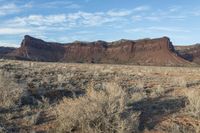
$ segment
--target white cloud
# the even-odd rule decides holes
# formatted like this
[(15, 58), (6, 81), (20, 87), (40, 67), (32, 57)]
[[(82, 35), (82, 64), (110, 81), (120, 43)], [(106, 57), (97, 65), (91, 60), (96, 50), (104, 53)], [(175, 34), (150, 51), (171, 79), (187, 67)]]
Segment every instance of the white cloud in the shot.
[(178, 20), (184, 20), (188, 17), (185, 15), (170, 15), (172, 16), (168, 16), (169, 19)]
[(33, 6), (33, 2), (29, 1), (31, 2), (26, 3), (23, 5), (21, 6), (24, 8), (32, 8)]
[(165, 26), (167, 27), (156, 26), (152, 26), (152, 27), (135, 28), (131, 29), (126, 29), (125, 32), (130, 33), (136, 32), (145, 33), (150, 33), (157, 32), (155, 33), (162, 32), (169, 32), (167, 33), (177, 32), (175, 33), (179, 32), (184, 33), (182, 32), (187, 33), (191, 31), (187, 30), (186, 30), (180, 27), (169, 27)]
[(11, 0), (11, 2), (3, 1), (2, 2), (0, 1), (1, 2), (0, 9), (0, 16), (4, 16), (12, 14), (16, 14), (21, 12), (23, 11), (27, 11), (26, 9), (32, 8), (33, 6), (32, 2), (24, 3), (26, 4), (22, 3), (20, 2), (22, 1), (16, 1), (12, 2)]
[(131, 17), (134, 22), (137, 21), (163, 21), (167, 20), (165, 21), (178, 21), (176, 20), (180, 21), (185, 20), (189, 17), (188, 13), (180, 12), (179, 12), (181, 8), (182, 7), (177, 8), (179, 7), (172, 7), (174, 8), (169, 8), (169, 10), (160, 10), (160, 9), (153, 11), (139, 13), (135, 15), (134, 13), (132, 17)]
[(132, 17), (133, 21), (140, 21), (144, 19), (143, 16), (139, 15), (135, 15), (133, 16)]
[(108, 15), (107, 12), (98, 12), (92, 13), (79, 11), (79, 12), (72, 13), (66, 14), (46, 15), (30, 15), (26, 17), (17, 17), (13, 19), (9, 20), (5, 22), (7, 26), (12, 27), (29, 27), (36, 28), (41, 30), (42, 28), (44, 31), (45, 27), (47, 29), (53, 30), (51, 29), (60, 30), (58, 29), (63, 30), (72, 28), (83, 27), (88, 27), (99, 26), (105, 24), (107, 24), (113, 22), (118, 22), (122, 21), (122, 18), (111, 16)]
[(14, 35), (27, 33), (32, 32), (28, 29), (22, 28), (0, 28), (0, 35)]
[(108, 15), (114, 17), (122, 17), (127, 16), (132, 14), (132, 10), (118, 10), (120, 11), (115, 10), (111, 10), (107, 12)]
[[(0, 29), (0, 35), (18, 35), (27, 34), (35, 35), (39, 34), (45, 36), (48, 34), (60, 32), (65, 32), (71, 30), (78, 29), (91, 28), (98, 27), (98, 28), (102, 26), (106, 28), (111, 28), (109, 27), (115, 28), (120, 27), (120, 29), (124, 29), (126, 24), (131, 26), (133, 22), (140, 21), (144, 21), (148, 22), (149, 21), (178, 20), (182, 20), (186, 18), (186, 16), (177, 13), (179, 9), (171, 8), (170, 7), (171, 11), (161, 10), (149, 10), (152, 8), (149, 6), (140, 6), (133, 9), (114, 9), (102, 12), (91, 12), (79, 11), (72, 13), (51, 14), (47, 15), (37, 14), (31, 14), (27, 16), (20, 17), (16, 17), (9, 20), (2, 21), (0, 27), (5, 27)], [(155, 31), (158, 32), (189, 32), (180, 28), (174, 27), (147, 27), (143, 28), (139, 28), (127, 30), (125, 31), (130, 32), (141, 32), (143, 33)], [(62, 2), (49, 2), (48, 5), (50, 7), (54, 5), (65, 4)], [(29, 4), (23, 5), (24, 8), (31, 8), (35, 6), (31, 1)], [(66, 5), (73, 4), (70, 2), (65, 2)]]
[[(80, 11), (72, 13), (53, 14), (47, 15), (34, 15), (34, 14), (23, 17), (17, 17), (6, 21), (1, 24), (0, 23), (0, 27), (5, 27), (4, 31), (1, 30), (0, 34), (17, 34), (30, 33), (34, 34), (36, 33), (43, 34), (48, 33), (53, 31), (58, 32), (58, 31), (63, 32), (61, 31), (65, 32), (68, 30), (80, 28), (93, 27), (104, 26), (108, 27), (111, 26), (115, 28), (117, 28), (120, 24), (121, 28), (123, 28), (122, 24), (130, 24), (130, 17), (134, 22), (139, 21), (160, 21), (164, 19), (171, 20), (181, 20), (185, 18), (185, 16), (177, 15), (173, 13), (171, 15), (170, 11), (146, 11), (151, 9), (150, 8), (149, 6), (141, 6), (133, 9), (127, 10), (129, 9), (121, 9), (117, 10), (117, 9), (110, 10), (103, 12), (88, 12)], [(162, 28), (158, 29), (154, 28), (154, 30), (151, 26), (151, 28), (147, 28), (144, 30), (149, 31), (155, 30), (160, 31), (172, 31), (172, 29), (166, 28), (167, 29)], [(59, 2), (50, 2), (49, 5), (63, 4), (65, 3)], [(143, 32), (141, 28), (137, 28), (139, 29), (135, 29), (132, 31), (139, 31)], [(178, 29), (174, 31), (178, 33)], [(12, 29), (17, 29), (13, 31), (12, 33)], [(71, 2), (65, 2), (68, 4)], [(30, 6), (32, 5), (30, 1)]]
[(47, 2), (40, 4), (36, 3), (32, 5), (34, 6), (38, 6), (40, 8), (59, 8), (59, 7), (72, 9), (76, 9), (81, 8), (81, 5), (79, 5), (71, 1), (49, 1), (51, 2)]
[(0, 16), (2, 16), (15, 13), (19, 12), (20, 10), (16, 5), (12, 3), (13, 4), (9, 4), (1, 5), (0, 8)]
[(147, 16), (143, 18), (147, 19), (145, 20), (155, 21), (159, 21), (164, 18), (157, 16)]
[(43, 25), (50, 26), (56, 24), (64, 23), (66, 19), (66, 16), (63, 14), (59, 14), (57, 15), (50, 15), (46, 16), (40, 15), (31, 15), (27, 17), (17, 17), (13, 20), (9, 21), (9, 23), (13, 24), (24, 25), (24, 26), (26, 25), (41, 26), (45, 26)]
[[(108, 16), (107, 13), (103, 12), (90, 13), (86, 12), (76, 12), (78, 13), (68, 14), (67, 17), (68, 19), (66, 20), (72, 24), (74, 24), (75, 28), (76, 26), (81, 27), (85, 27), (98, 26), (109, 23), (114, 22), (120, 21), (120, 18), (112, 16)], [(69, 19), (73, 16), (74, 19)]]
[(145, 11), (150, 10), (150, 6), (142, 5), (144, 6), (139, 6), (135, 8), (134, 7), (134, 11)]
[(150, 27), (147, 29), (157, 31), (171, 32), (191, 32), (188, 30), (186, 30), (182, 28), (178, 27)]

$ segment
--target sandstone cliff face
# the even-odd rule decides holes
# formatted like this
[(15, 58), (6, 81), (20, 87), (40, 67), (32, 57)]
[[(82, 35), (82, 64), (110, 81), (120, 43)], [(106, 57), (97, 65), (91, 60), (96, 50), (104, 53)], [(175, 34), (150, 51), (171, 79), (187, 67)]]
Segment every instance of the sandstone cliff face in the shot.
[(166, 65), (173, 66), (189, 64), (189, 62), (178, 56), (174, 49), (174, 48), (169, 38), (165, 37), (156, 39), (147, 39), (132, 41), (134, 40), (121, 40), (113, 42), (98, 41), (94, 42), (81, 42), (77, 41), (72, 43), (63, 44), (57, 43), (45, 42), (45, 41), (28, 36), (25, 37), (21, 44), (21, 47), (16, 50), (9, 55), (14, 56), (19, 58), (25, 58), (29, 60), (43, 61), (62, 62), (67, 62), (90, 63), (101, 63), (124, 64), (128, 64), (151, 65)]
[(63, 48), (62, 44), (46, 42), (42, 40), (34, 38), (30, 36), (26, 35), (23, 40), (21, 44), (21, 47), (14, 51), (14, 52), (9, 55), (14, 56), (15, 56), (19, 58), (27, 58), (28, 60), (41, 61), (58, 61), (62, 58), (65, 51)]
[(200, 44), (194, 44), (196, 45), (184, 46), (177, 46), (175, 47), (177, 51), (180, 55), (181, 56), (185, 59), (195, 63), (198, 64), (200, 64)]
[(63, 59), (64, 62), (79, 62), (96, 63), (100, 63), (101, 61), (101, 60), (105, 54), (107, 47), (107, 43), (102, 41), (99, 41), (95, 42), (76, 42), (68, 44), (67, 43), (64, 47), (65, 49), (65, 53)]

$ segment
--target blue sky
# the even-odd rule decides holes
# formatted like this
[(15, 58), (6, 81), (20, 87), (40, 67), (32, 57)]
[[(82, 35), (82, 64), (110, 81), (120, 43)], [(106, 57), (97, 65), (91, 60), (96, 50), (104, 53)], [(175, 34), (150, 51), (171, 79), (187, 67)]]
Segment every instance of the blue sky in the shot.
[(155, 38), (165, 36), (170, 37), (173, 43), (177, 45), (183, 45), (192, 44), (200, 42), (200, 0), (123, 0), (31, 0), (0, 0), (0, 46), (12, 46), (16, 47), (20, 46), (21, 41), (26, 34), (49, 41), (70, 42), (77, 40), (86, 41), (102, 40), (111, 41), (122, 39), (132, 39), (132, 40), (144, 38)]

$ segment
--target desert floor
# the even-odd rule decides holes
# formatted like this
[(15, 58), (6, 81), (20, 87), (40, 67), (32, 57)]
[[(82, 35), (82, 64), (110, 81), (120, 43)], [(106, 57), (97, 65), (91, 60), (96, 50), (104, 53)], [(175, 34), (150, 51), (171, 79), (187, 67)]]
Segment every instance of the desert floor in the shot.
[(200, 68), (196, 67), (165, 67), (143, 66), (120, 65), (100, 64), (84, 64), (62, 63), (52, 63), (5, 60), (0, 60), (0, 132), (90, 132), (112, 132), (127, 133), (136, 132), (187, 133), (200, 133)]

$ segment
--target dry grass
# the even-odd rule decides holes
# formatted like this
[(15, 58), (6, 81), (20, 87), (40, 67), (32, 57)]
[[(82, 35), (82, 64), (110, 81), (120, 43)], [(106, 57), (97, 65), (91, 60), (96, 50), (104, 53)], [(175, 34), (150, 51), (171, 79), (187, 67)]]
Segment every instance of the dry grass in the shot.
[(177, 77), (173, 79), (174, 84), (179, 85), (179, 87), (187, 88), (187, 81), (186, 81), (185, 77), (181, 76), (182, 77)]
[(174, 119), (175, 121), (177, 118), (175, 117), (178, 117), (178, 120), (175, 122), (177, 123), (173, 123), (171, 128), (169, 128), (169, 132), (180, 133), (199, 133), (200, 131), (200, 96), (200, 90), (196, 88), (194, 90), (194, 88), (192, 89), (185, 89), (184, 97), (185, 96), (186, 96), (188, 101), (186, 108), (179, 113), (174, 115), (175, 116)]
[[(190, 132), (199, 133), (198, 127), (188, 129), (188, 125), (193, 124), (199, 121), (200, 99), (199, 100), (200, 74), (200, 68), (193, 68), (157, 67), (122, 65), (90, 64), (75, 64), (35, 62), (9, 61), (4, 61), (0, 63), (0, 70), (8, 72), (0, 75), (0, 107), (4, 112), (0, 115), (0, 132), (6, 131), (9, 132), (15, 131), (16, 132), (31, 132), (32, 130), (53, 132), (85, 132), (89, 133), (110, 132), (128, 133), (137, 132), (138, 125), (144, 125), (144, 131), (152, 132), (156, 131), (165, 132), (180, 132), (185, 133)], [(189, 103), (186, 107), (181, 107), (176, 110), (172, 110), (176, 104), (171, 103), (169, 99), (173, 99), (180, 96), (183, 97), (187, 96)], [(16, 106), (19, 102), (22, 95), (28, 98), (33, 98), (33, 102), (29, 102), (20, 106)], [(37, 93), (30, 93), (30, 97), (27, 89), (30, 84), (34, 86), (33, 90)], [(165, 114), (162, 108), (164, 103), (172, 108), (167, 108), (169, 113)], [(78, 96), (72, 97), (70, 91), (72, 91)], [(105, 82), (113, 82), (106, 84), (101, 84)], [(155, 127), (149, 128), (153, 123)], [(88, 85), (92, 79), (94, 81)], [(48, 109), (51, 108), (50, 114)], [(8, 107), (14, 107), (14, 111), (13, 109)], [(174, 103), (179, 102), (174, 100)], [(149, 116), (149, 119), (144, 119)], [(164, 124), (160, 124), (162, 121)]]
[(15, 82), (8, 78), (0, 72), (0, 93), (1, 91), (0, 96), (0, 107), (10, 107), (14, 105), (18, 102), (19, 102), (20, 97), (21, 97), (23, 92), (22, 88), (20, 88), (18, 84), (15, 83)]
[(55, 107), (55, 112), (54, 112), (57, 116), (58, 117), (57, 121), (56, 132), (71, 132), (94, 133), (98, 133), (102, 132), (107, 133), (122, 133), (134, 131), (137, 127), (135, 114), (130, 114), (130, 112), (127, 112), (126, 105), (128, 100), (127, 99), (126, 94), (120, 87), (115, 84), (107, 84), (105, 88), (105, 90), (99, 90), (101, 91), (94, 90), (92, 86), (89, 87), (85, 96), (75, 99), (69, 99), (65, 98), (60, 104)]
[(198, 90), (194, 90), (196, 89), (192, 90), (191, 90), (184, 94), (188, 97), (189, 103), (189, 104), (186, 109), (186, 112), (190, 113), (188, 114), (195, 118), (199, 120), (200, 120), (200, 91)]

